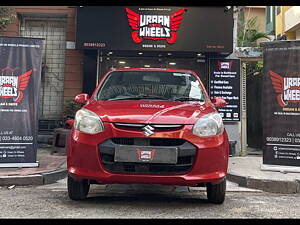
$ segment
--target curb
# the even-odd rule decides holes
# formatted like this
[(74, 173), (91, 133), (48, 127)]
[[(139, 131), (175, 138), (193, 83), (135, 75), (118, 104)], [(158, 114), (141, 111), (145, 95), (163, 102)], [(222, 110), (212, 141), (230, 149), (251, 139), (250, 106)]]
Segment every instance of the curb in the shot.
[(287, 194), (291, 194), (300, 193), (300, 180), (289, 181), (273, 180), (258, 179), (252, 178), (248, 176), (242, 176), (237, 174), (233, 172), (228, 172), (227, 177), (228, 180), (237, 183), (241, 186), (243, 187), (257, 189), (267, 192), (276, 193)]
[(6, 186), (15, 185), (19, 186), (38, 185), (44, 185), (54, 183), (58, 180), (61, 179), (65, 178), (67, 174), (67, 170), (65, 169), (59, 169), (61, 170), (57, 170), (45, 173), (31, 175), (19, 176), (0, 176), (0, 186)]
[(67, 170), (65, 169), (60, 169), (62, 170), (58, 170), (45, 173), (42, 174), (43, 178), (43, 184), (50, 184), (54, 183), (58, 180), (65, 178), (67, 175)]

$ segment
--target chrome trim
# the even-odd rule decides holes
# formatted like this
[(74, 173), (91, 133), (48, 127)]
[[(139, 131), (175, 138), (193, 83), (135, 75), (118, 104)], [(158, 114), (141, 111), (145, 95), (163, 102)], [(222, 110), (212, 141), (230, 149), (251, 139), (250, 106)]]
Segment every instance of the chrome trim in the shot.
[(157, 125), (152, 125), (152, 127), (157, 128), (177, 128), (182, 126), (184, 125), (178, 124), (180, 125), (174, 124), (175, 125), (169, 124), (161, 124)]
[[(156, 128), (178, 128), (184, 125), (181, 124), (151, 124), (151, 127)], [(146, 124), (141, 124), (125, 123), (113, 123), (117, 126), (135, 127), (143, 127), (148, 125)]]
[(136, 127), (143, 127), (146, 125), (144, 124), (138, 124), (124, 123), (114, 123), (115, 125), (120, 126)]

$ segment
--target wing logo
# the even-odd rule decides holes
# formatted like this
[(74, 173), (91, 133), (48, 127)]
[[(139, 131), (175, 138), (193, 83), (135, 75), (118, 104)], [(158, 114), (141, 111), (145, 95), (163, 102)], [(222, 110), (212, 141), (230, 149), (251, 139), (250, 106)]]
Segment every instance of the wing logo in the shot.
[(129, 25), (133, 31), (131, 34), (132, 38), (135, 43), (141, 43), (143, 39), (160, 40), (166, 40), (170, 44), (174, 44), (177, 39), (177, 32), (180, 26), (183, 19), (183, 13), (187, 11), (187, 9), (183, 8), (170, 15), (145, 15), (139, 14), (135, 12), (128, 8), (126, 10)]
[(270, 70), (269, 69), (269, 74), (271, 78), (272, 84), (276, 94), (277, 94), (277, 100), (278, 104), (282, 107), (286, 107), (289, 103), (300, 103), (300, 78), (298, 77), (283, 77), (276, 73)]
[(33, 70), (30, 70), (18, 76), (9, 75), (9, 76), (0, 75), (0, 98), (8, 99), (9, 98), (13, 98), (13, 101), (17, 103), (21, 102), (23, 98), (23, 91), (27, 88), (31, 74), (32, 74)]
[(227, 70), (231, 71), (232, 65), (232, 61), (227, 62), (223, 62), (219, 61), (217, 62), (219, 70)]

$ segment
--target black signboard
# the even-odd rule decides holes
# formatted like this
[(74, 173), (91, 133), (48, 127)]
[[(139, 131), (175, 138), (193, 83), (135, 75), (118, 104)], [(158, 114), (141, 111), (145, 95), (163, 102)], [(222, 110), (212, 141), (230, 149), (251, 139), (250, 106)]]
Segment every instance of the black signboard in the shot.
[(229, 103), (225, 107), (217, 108), (224, 121), (240, 121), (240, 59), (209, 59), (209, 68), (210, 72), (209, 77), (209, 90), (211, 99), (214, 97), (222, 97)]
[(19, 38), (0, 37), (0, 117), (1, 121), (0, 132), (0, 167), (34, 167), (39, 165), (36, 161), (37, 141), (39, 92), (41, 71), (42, 39)]
[(181, 7), (159, 6), (85, 6), (77, 8), (76, 47), (86, 49), (119, 50), (129, 50), (140, 51), (142, 50), (196, 52), (220, 52), (228, 54), (232, 53), (233, 43), (233, 12), (232, 7), (228, 10), (224, 7)]
[(276, 42), (265, 43), (263, 55), (264, 57), (264, 70), (262, 100), (263, 136), (263, 164), (270, 165), (300, 166), (300, 41), (274, 41)]

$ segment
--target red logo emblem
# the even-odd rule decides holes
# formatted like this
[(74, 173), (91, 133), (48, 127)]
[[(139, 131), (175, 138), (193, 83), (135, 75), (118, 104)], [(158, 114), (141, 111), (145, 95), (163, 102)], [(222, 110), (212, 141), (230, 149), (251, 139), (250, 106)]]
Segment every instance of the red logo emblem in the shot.
[(183, 13), (188, 10), (185, 8), (181, 9), (174, 13), (170, 15), (145, 15), (139, 14), (127, 8), (126, 9), (128, 20), (129, 25), (133, 30), (131, 34), (132, 38), (135, 43), (141, 43), (145, 39), (157, 40), (161, 40), (165, 39), (170, 45), (176, 42), (177, 36), (177, 31), (181, 24), (183, 17)]
[(271, 78), (272, 84), (275, 91), (278, 95), (277, 96), (277, 101), (280, 106), (283, 107), (287, 106), (289, 102), (294, 103), (299, 103), (300, 101), (300, 77), (283, 77), (276, 73), (270, 70), (269, 69), (269, 74)]
[[(21, 102), (23, 98), (23, 91), (27, 88), (30, 77), (33, 71), (34, 70), (30, 70), (24, 73), (19, 76), (15, 76), (13, 72), (17, 69), (12, 69), (7, 67), (7, 68), (2, 69), (2, 75), (0, 75), (0, 98), (13, 98), (13, 101), (17, 103)], [(11, 75), (3, 75), (5, 70), (6, 71), (11, 71)]]
[(219, 61), (218, 62), (217, 61), (219, 70), (226, 70), (231, 71), (232, 63), (232, 61), (227, 62), (223, 62)]
[(136, 151), (138, 156), (138, 160), (141, 161), (153, 161), (156, 150), (157, 149), (153, 149), (149, 151), (150, 150), (143, 150), (137, 149)]

